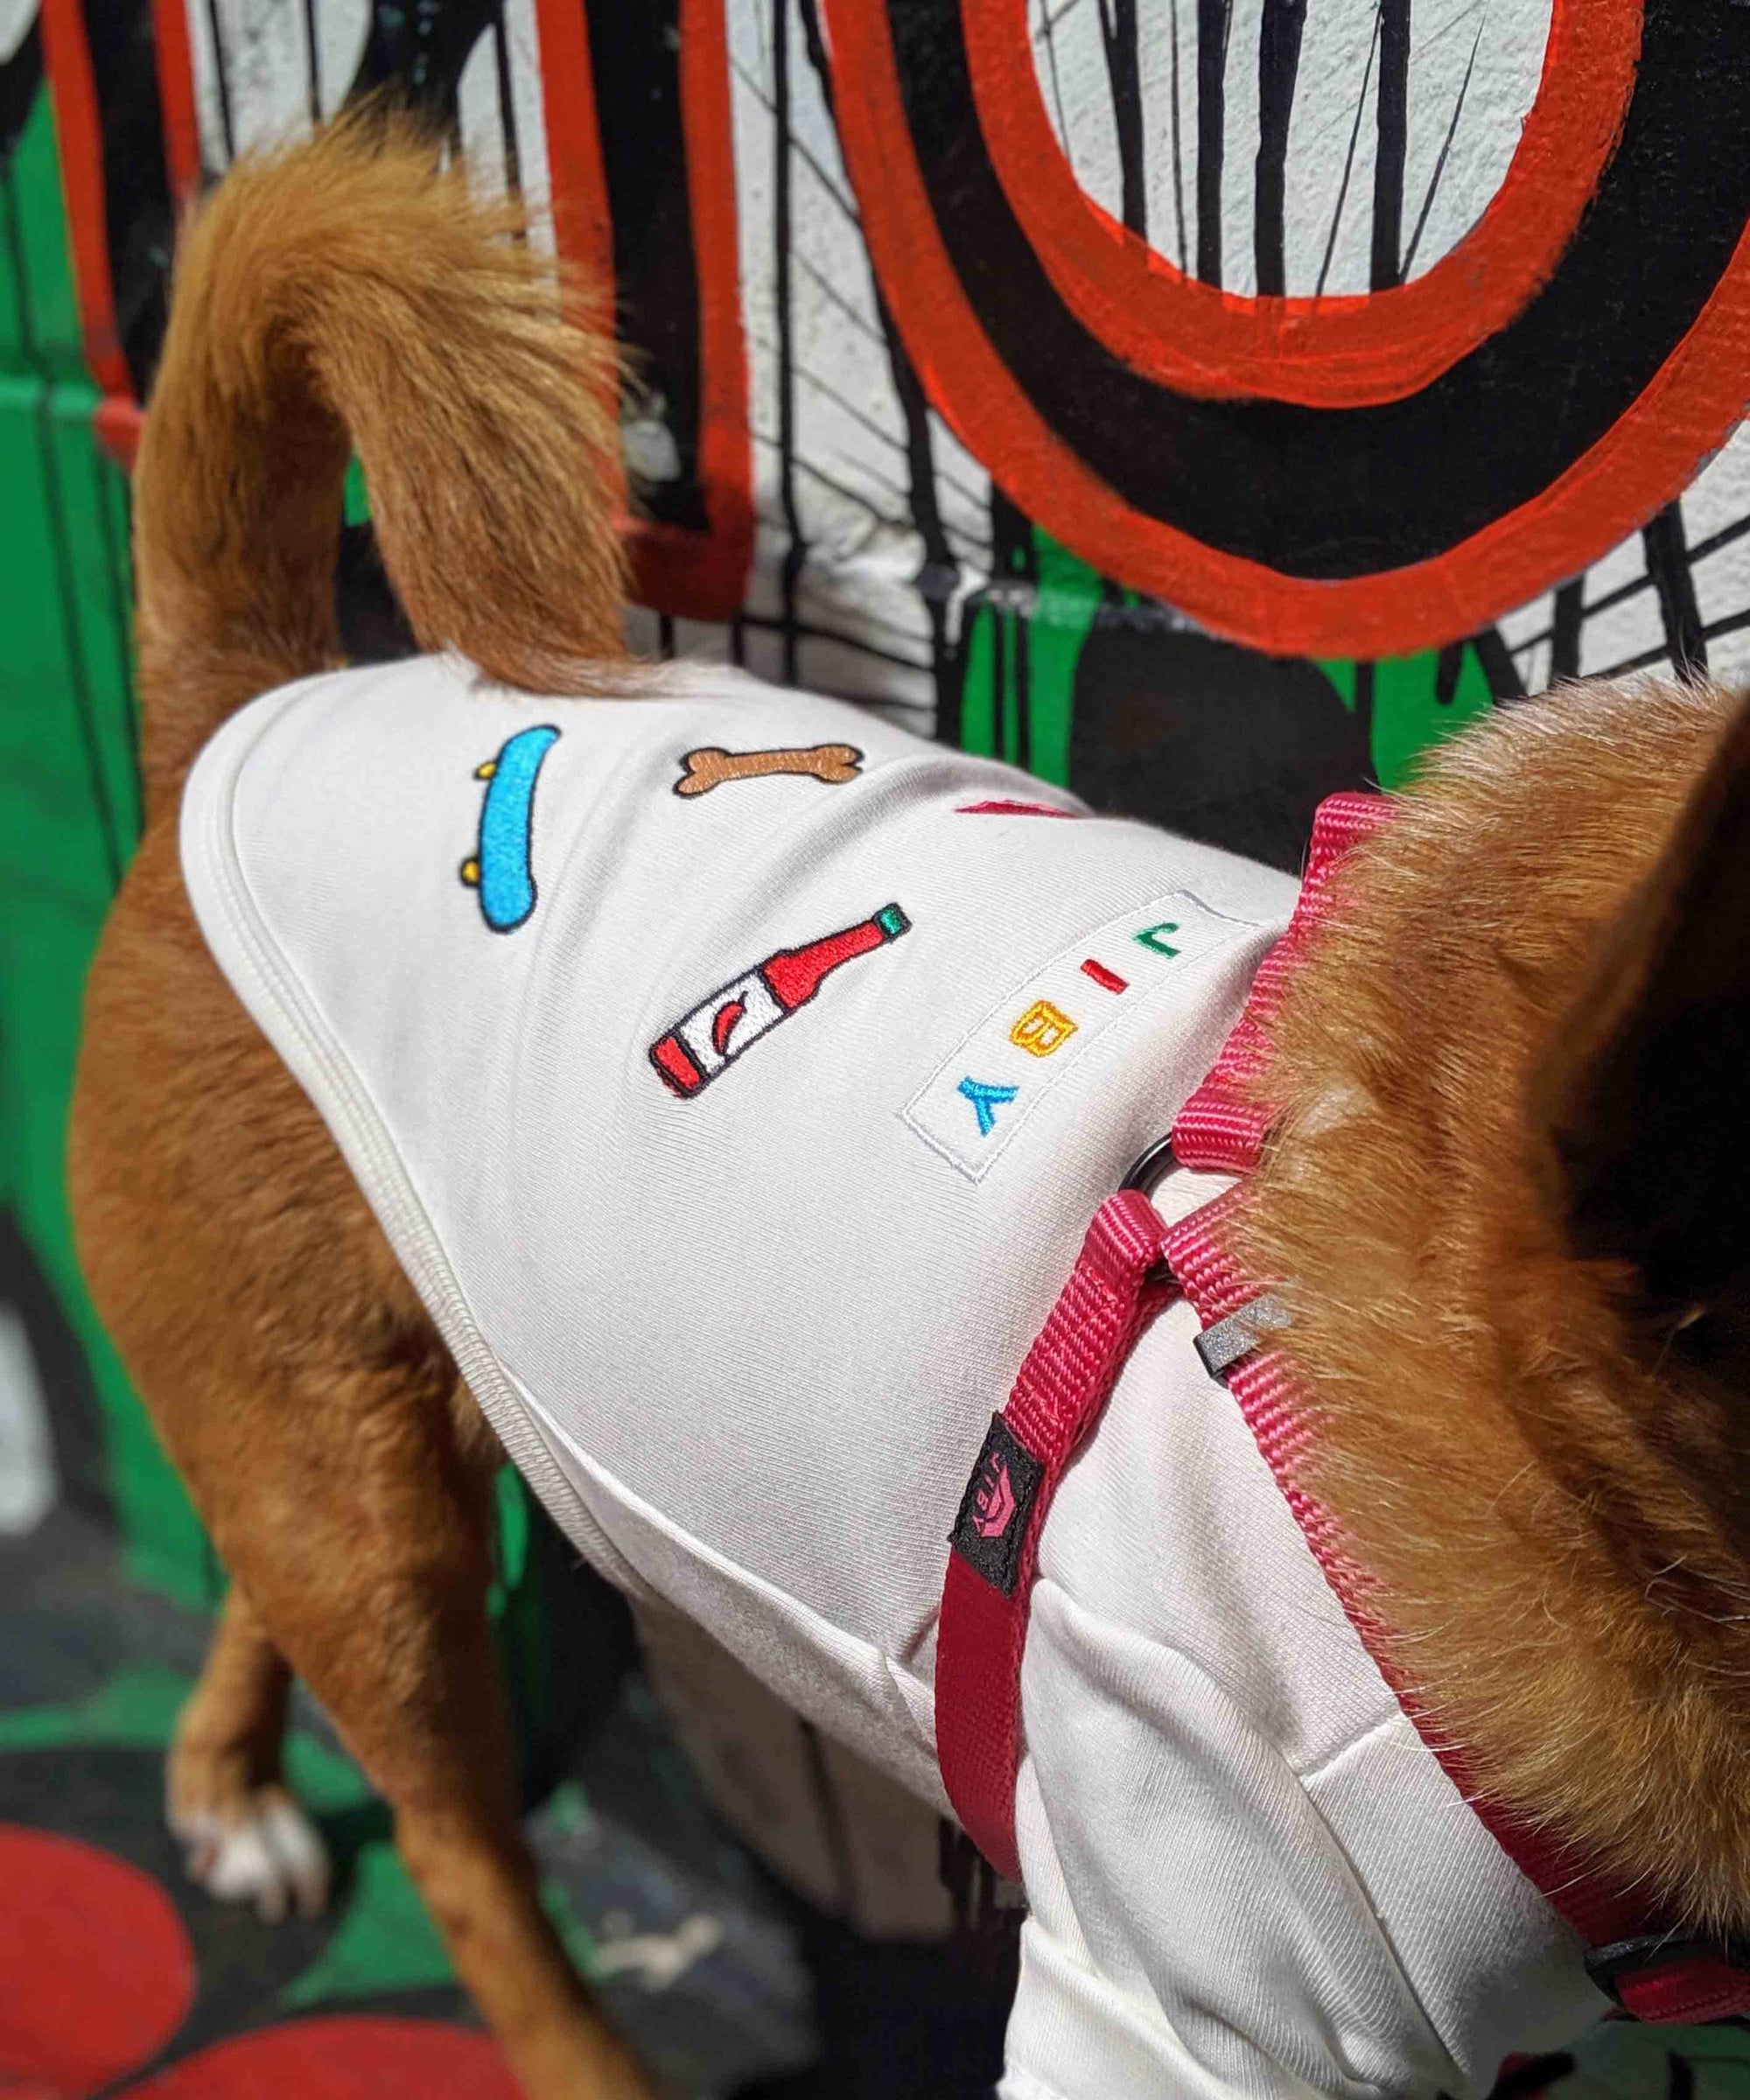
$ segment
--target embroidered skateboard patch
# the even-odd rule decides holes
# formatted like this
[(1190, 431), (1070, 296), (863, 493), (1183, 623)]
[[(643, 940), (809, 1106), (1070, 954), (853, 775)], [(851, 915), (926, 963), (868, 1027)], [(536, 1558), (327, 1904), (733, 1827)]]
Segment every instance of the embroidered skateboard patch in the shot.
[(725, 783), (780, 774), (808, 778), (827, 785), (844, 784), (859, 776), (864, 755), (858, 747), (836, 743), (805, 747), (733, 752), (717, 747), (703, 747), (686, 752), (681, 760), (682, 773), (672, 791), (681, 798), (696, 798)]
[(864, 920), (798, 948), (778, 950), (695, 1006), (650, 1046), (649, 1060), (666, 1085), (683, 1099), (696, 1095), (753, 1043), (816, 996), (828, 976), (844, 965), (902, 936), (911, 925), (900, 906), (892, 903)]
[(949, 1536), (950, 1546), (981, 1576), (1004, 1596), (1012, 1594), (1017, 1583), (1035, 1499), (1045, 1472), (1044, 1465), (1024, 1447), (1001, 1416), (993, 1417)]
[(902, 1111), (904, 1119), (922, 1140), (973, 1181), (980, 1180), (1047, 1091), (1114, 1021), (1174, 984), (1194, 962), (1254, 928), (1215, 912), (1186, 891), (1176, 891), (1106, 923), (1064, 950), (993, 1009), (942, 1064)]
[(535, 792), (542, 765), (561, 732), (549, 724), (522, 730), (505, 741), (496, 756), (476, 767), (474, 778), (485, 782), (476, 851), (460, 865), (461, 882), (477, 891), (481, 914), (489, 928), (499, 933), (513, 932), (531, 916), (538, 899), (532, 858)]

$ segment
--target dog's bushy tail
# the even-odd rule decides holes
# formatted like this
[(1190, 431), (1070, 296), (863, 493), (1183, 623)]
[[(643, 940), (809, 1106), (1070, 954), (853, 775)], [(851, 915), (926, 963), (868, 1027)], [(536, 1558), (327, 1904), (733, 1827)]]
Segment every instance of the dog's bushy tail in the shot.
[(348, 451), (361, 457), (385, 566), (422, 647), (458, 649), (497, 679), (537, 690), (578, 690), (587, 662), (618, 654), (623, 573), (612, 516), (619, 486), (613, 348), (606, 329), (577, 324), (579, 298), (522, 234), (519, 206), (472, 197), (462, 171), (442, 172), (432, 140), (410, 117), (369, 106), (292, 148), (239, 163), (191, 225), (178, 256), (172, 312), (136, 472), (136, 553), (144, 766), (150, 802), (163, 808), (204, 741), (230, 712), (260, 690), (340, 660), (332, 592)]

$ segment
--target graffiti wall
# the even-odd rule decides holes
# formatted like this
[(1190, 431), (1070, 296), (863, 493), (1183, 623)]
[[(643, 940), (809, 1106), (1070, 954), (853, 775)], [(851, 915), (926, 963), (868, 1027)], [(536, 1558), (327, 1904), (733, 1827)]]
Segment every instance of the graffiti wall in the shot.
[[(140, 822), (129, 656), (126, 472), (162, 331), (177, 210), (230, 161), (388, 81), (424, 103), (486, 180), (521, 189), (545, 214), (544, 238), (609, 290), (632, 374), (623, 404), (640, 640), (868, 701), (922, 732), (1006, 756), (1095, 800), (1292, 866), (1325, 793), (1405, 778), (1430, 742), (1480, 712), (1571, 676), (1647, 668), (1735, 679), (1750, 668), (1749, 163), (1738, 141), (1750, 82), (1750, 8), (1738, 0), (0, 0), (0, 1535), (29, 1531), (60, 1497), (115, 1528), (131, 1577), (189, 1602), (212, 1602), (222, 1578), (80, 1290), (61, 1186), (63, 1134), (86, 961)], [(564, 1748), (607, 1648), (554, 1536), (508, 1481), (500, 1525), (500, 1626), (532, 1764)], [(814, 1745), (771, 1731), (750, 1764), (718, 1698), (681, 1722), (721, 1802), (801, 1887), (813, 1887), (793, 1799), (820, 1794), (818, 1849), (842, 1865), (852, 1794)], [(0, 1750), (41, 1749), (40, 1802), (9, 1764), (10, 1813), (58, 1828), (78, 1760), (135, 1755), (134, 1799), (149, 1802), (174, 1696), (154, 1679), (150, 1702), (8, 1718)], [(284, 2008), (433, 1983), (408, 1896), (367, 1866), (340, 1928)], [(1678, 2053), (1618, 2029), (1560, 2090), (1715, 2094), (1750, 2091), (1740, 2040), (1715, 2030)], [(348, 537), (340, 585), (349, 634), (390, 649), (396, 634), (360, 522)], [(886, 1808), (876, 1894), (903, 1879)]]
[(659, 646), (723, 651), (772, 675), (884, 701), (919, 726), (1007, 753), (1095, 794), (1292, 860), (1318, 794), (1376, 772), (1390, 781), (1447, 723), (1562, 676), (1649, 665), (1732, 672), (1750, 620), (1749, 490), (1735, 431), (1750, 368), (1744, 234), (1750, 187), (1732, 120), (1750, 74), (1750, 14), (1676, 0), (51, 0), (51, 41), (88, 337), (117, 431), (150, 370), (172, 201), (242, 151), (395, 76), (436, 108), (480, 164), (550, 206), (560, 247), (612, 287), (638, 380), (625, 409), (628, 458), (642, 503), (637, 570)]
[[(144, 1565), (199, 1592), (212, 1571), (77, 1291), (59, 1188), (60, 1133), (84, 956), (137, 822), (125, 648), (124, 470), (161, 334), (176, 211), (229, 161), (389, 80), (424, 104), (487, 181), (521, 188), (545, 214), (543, 237), (609, 290), (631, 369), (623, 410), (641, 640), (871, 701), (921, 732), (1001, 754), (1119, 808), (1293, 866), (1317, 800), (1337, 787), (1402, 781), (1432, 738), (1564, 676), (1647, 668), (1735, 677), (1750, 663), (1750, 451), (1737, 425), (1750, 383), (1750, 164), (1736, 142), (1750, 83), (1750, 8), (1720, 0), (43, 0), (0, 4), (0, 185), (8, 241), (0, 351), (0, 460), (33, 525), (6, 587), (20, 657), (0, 681), (0, 734), (16, 757), (0, 1012), (0, 1166), (38, 1354), (88, 1366), (60, 1467), (109, 1493)], [(355, 542), (346, 584), (355, 631), (388, 634)]]

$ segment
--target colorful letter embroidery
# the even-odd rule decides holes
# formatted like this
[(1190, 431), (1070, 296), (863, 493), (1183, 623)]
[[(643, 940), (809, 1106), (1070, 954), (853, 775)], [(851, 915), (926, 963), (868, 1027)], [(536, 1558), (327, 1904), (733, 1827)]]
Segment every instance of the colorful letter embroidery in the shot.
[(994, 1126), (996, 1108), (1013, 1101), (1019, 1090), (1018, 1086), (996, 1084), (979, 1082), (968, 1075), (959, 1081), (957, 1092), (971, 1103), (976, 1114), (980, 1135), (988, 1135)]
[(649, 1059), (666, 1085), (682, 1098), (695, 1096), (752, 1044), (816, 996), (828, 975), (850, 961), (901, 937), (911, 927), (900, 906), (891, 903), (867, 919), (798, 948), (777, 951), (696, 1005), (649, 1047)]
[(942, 1059), (901, 1110), (903, 1119), (917, 1138), (970, 1181), (979, 1182), (1021, 1135), (1031, 1117), (1109, 1028), (1144, 1023), (1148, 1008), (1168, 1013), (1192, 971), (1214, 951), (1262, 930), (1215, 910), (1186, 890), (1167, 891), (1080, 934), (1010, 989)]
[(1160, 936), (1180, 933), (1180, 927), (1175, 922), (1163, 922), (1138, 932), (1134, 937), (1138, 943), (1155, 953), (1169, 958), (1176, 956), (1180, 951), (1169, 944)]
[(487, 783), (482, 802), (476, 853), (462, 864), (459, 872), (462, 883), (477, 890), (482, 915), (491, 930), (508, 934), (525, 923), (535, 909), (538, 896), (532, 869), (532, 837), (535, 790), (542, 763), (561, 732), (549, 724), (519, 731), (504, 743), (495, 758), (477, 766), (474, 777)]
[(682, 755), (681, 777), (675, 784), (673, 793), (682, 798), (696, 798), (726, 782), (784, 774), (811, 778), (824, 784), (843, 784), (858, 777), (864, 755), (859, 748), (844, 744), (822, 744), (809, 747), (732, 752), (718, 747), (700, 747)]
[(1050, 1001), (1035, 1000), (1010, 1030), (1010, 1041), (1038, 1059), (1053, 1055), (1076, 1031), (1077, 1023)]

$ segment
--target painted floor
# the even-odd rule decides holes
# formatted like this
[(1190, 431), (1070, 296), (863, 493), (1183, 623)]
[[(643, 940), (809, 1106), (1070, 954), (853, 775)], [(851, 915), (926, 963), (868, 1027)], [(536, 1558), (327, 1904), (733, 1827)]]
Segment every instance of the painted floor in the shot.
[[(284, 2092), (314, 2100), (416, 2094), (426, 2100), (514, 2100), (508, 2077), (452, 1984), (442, 1950), (389, 1844), (386, 1815), (312, 1711), (300, 1712), (289, 1759), (291, 1782), (319, 1819), (339, 1866), (336, 1900), (325, 1920), (269, 1925), (189, 1888), (159, 1814), (162, 1747), (201, 1650), (198, 1621), (119, 1583), (102, 1535), (63, 1504), (27, 1537), (0, 1540), (0, 2085), (9, 2100), (69, 2100), (140, 2091), (160, 2100), (225, 2100)], [(782, 1900), (715, 1827), (635, 1678), (533, 1825), (551, 1908), (621, 2025), (676, 2096), (726, 2095), (807, 2064), (814, 2048), (810, 1986)], [(662, 1830), (660, 1852), (639, 1830)]]
[[(272, 1926), (189, 1889), (159, 1814), (163, 1744), (201, 1651), (200, 1621), (121, 1582), (103, 1535), (64, 1503), (25, 1536), (0, 1537), (0, 2094), (10, 2100), (516, 2100), (502, 2063), (452, 1984), (442, 1950), (391, 1848), (385, 1815), (313, 1710), (298, 1711), (289, 1775), (321, 1824), (340, 1871), (328, 1916)], [(939, 2100), (989, 2090), (966, 2062), (969, 2025), (992, 2034), (1001, 1991), (949, 1973), (938, 1952), (868, 1949), (784, 1896), (717, 1826), (635, 1673), (531, 1825), (553, 1914), (620, 2024), (679, 2100)], [(1603, 2028), (1567, 2057), (1519, 2072), (1501, 2100), (1547, 2091), (1564, 2100), (1750, 2100), (1750, 2032), (1728, 2026), (1676, 2034)]]
[[(288, 1779), (320, 1824), (338, 1870), (328, 1915), (270, 1926), (189, 1887), (160, 1816), (163, 1747), (202, 1652), (201, 1621), (121, 1581), (106, 1535), (64, 1502), (23, 1536), (0, 1536), (0, 2093), (8, 2100), (516, 2100), (501, 2062), (452, 1983), (443, 1951), (392, 1848), (386, 1815), (312, 1707), (299, 1705), (288, 1750)], [(677, 2100), (970, 2100), (990, 2091), (1009, 1986), (976, 1952), (963, 1964), (936, 1948), (870, 1947), (780, 1891), (715, 1822), (635, 1670), (530, 1824), (550, 1910), (615, 2020)]]

